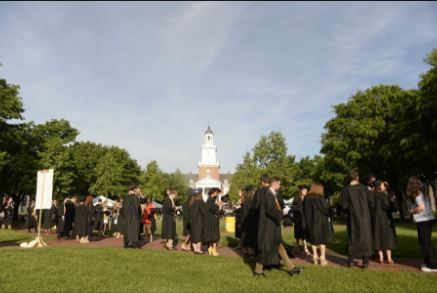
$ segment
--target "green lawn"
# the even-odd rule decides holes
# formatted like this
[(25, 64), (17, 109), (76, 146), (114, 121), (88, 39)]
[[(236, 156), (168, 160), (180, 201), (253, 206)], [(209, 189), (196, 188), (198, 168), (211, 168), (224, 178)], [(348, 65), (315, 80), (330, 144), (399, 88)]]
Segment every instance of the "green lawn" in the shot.
[[(0, 249), (0, 257), (2, 268), (0, 272), (0, 292), (215, 292), (409, 292), (435, 292), (437, 287), (437, 276), (419, 273), (394, 273), (366, 270), (328, 267), (326, 268), (307, 266), (301, 276), (290, 277), (282, 270), (267, 271), (267, 279), (253, 279), (251, 266), (238, 257), (221, 257), (213, 258), (176, 252), (144, 250), (127, 250), (119, 248), (61, 248), (49, 247), (42, 249), (22, 249), (6, 247)], [(400, 247), (395, 254), (396, 256), (421, 257), (414, 226), (407, 223), (398, 224), (398, 232), (400, 239)], [(0, 243), (28, 241), (35, 236), (24, 232), (0, 230)], [(329, 247), (332, 253), (344, 253), (344, 224), (338, 223), (336, 227), (337, 242)], [(236, 244), (233, 236), (223, 232), (221, 244)], [(291, 244), (292, 228), (286, 228), (283, 233), (284, 239)], [(181, 226), (179, 222), (177, 230), (181, 232)], [(434, 232), (434, 241), (437, 237), (437, 233)]]
[(229, 257), (219, 257), (215, 258), (184, 254), (176, 252), (141, 250), (126, 250), (118, 248), (52, 248), (25, 250), (13, 248), (1, 248), (0, 255), (2, 266), (0, 273), (0, 292), (322, 292), (434, 292), (437, 285), (437, 278), (432, 275), (413, 273), (387, 273), (357, 269), (308, 267), (301, 276), (289, 277), (284, 271), (276, 270), (268, 271), (267, 279), (253, 279), (251, 268), (239, 258)]

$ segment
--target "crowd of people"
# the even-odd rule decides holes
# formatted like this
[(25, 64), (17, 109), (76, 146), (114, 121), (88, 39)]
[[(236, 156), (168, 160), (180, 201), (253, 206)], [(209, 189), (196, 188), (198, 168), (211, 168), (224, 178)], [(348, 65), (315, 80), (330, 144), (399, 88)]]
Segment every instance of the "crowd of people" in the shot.
[[(282, 237), (282, 224), (288, 219), (292, 218), (297, 249), (302, 244), (305, 255), (312, 258), (314, 265), (327, 266), (328, 262), (326, 258), (326, 245), (336, 240), (332, 220), (332, 210), (325, 197), (323, 184), (315, 182), (308, 186), (299, 186), (299, 193), (293, 199), (291, 205), (286, 203), (281, 194), (281, 179), (262, 174), (259, 187), (247, 186), (240, 193), (240, 206), (237, 213), (236, 235), (240, 240), (239, 247), (244, 255), (256, 262), (254, 276), (265, 277), (264, 267), (279, 267), (281, 262), (291, 276), (301, 273), (302, 269), (295, 266), (291, 260)], [(41, 226), (48, 235), (55, 229), (59, 238), (74, 239), (84, 244), (90, 242), (90, 237), (96, 233), (103, 236), (110, 230), (115, 238), (123, 238), (124, 248), (140, 248), (143, 232), (147, 241), (152, 241), (156, 226), (157, 209), (152, 199), (143, 197), (137, 184), (130, 187), (127, 195), (112, 202), (110, 209), (108, 201), (99, 199), (93, 205), (93, 195), (67, 197), (61, 201), (54, 200), (51, 209), (39, 211), (35, 209), (35, 203), (32, 199), (27, 206), (26, 225), (29, 231), (36, 230), (39, 215), (42, 215)], [(367, 182), (367, 186), (361, 184), (357, 171), (350, 171), (350, 183), (343, 189), (337, 207), (346, 215), (348, 267), (355, 266), (354, 260), (358, 258), (362, 259), (362, 268), (368, 268), (370, 257), (375, 256), (380, 263), (393, 264), (392, 251), (398, 244), (395, 225), (392, 215), (397, 209), (394, 194), (389, 192), (389, 184), (372, 176)], [(177, 248), (176, 220), (177, 214), (182, 214), (183, 232), (181, 247), (182, 251), (191, 251), (195, 254), (207, 254), (211, 256), (219, 256), (218, 245), (220, 238), (220, 216), (223, 211), (224, 201), (219, 188), (210, 188), (205, 202), (200, 189), (190, 189), (187, 198), (180, 206), (177, 201), (178, 191), (168, 190), (162, 208), (161, 241), (166, 249), (173, 250)], [(424, 263), (421, 268), (423, 272), (437, 272), (437, 261), (431, 238), (433, 226), (435, 220), (431, 205), (431, 199), (423, 190), (422, 184), (416, 176), (409, 179), (406, 192), (410, 214), (416, 224), (419, 241), (424, 257)], [(2, 228), (10, 228), (12, 223), (13, 203), (12, 198), (4, 197), (1, 208), (3, 223)]]
[[(260, 179), (260, 187), (256, 190), (251, 186), (245, 187), (241, 192), (241, 205), (238, 224), (238, 234), (243, 253), (257, 260), (255, 271), (255, 276), (264, 276), (263, 266), (278, 266), (280, 257), (285, 266), (292, 272), (296, 270), (287, 257), (281, 237), (281, 221), (290, 217), (294, 220), (294, 235), (297, 248), (302, 243), (304, 252), (307, 256), (311, 256), (314, 264), (325, 266), (329, 264), (326, 258), (326, 245), (336, 240), (332, 220), (332, 209), (325, 198), (323, 185), (316, 182), (309, 187), (299, 186), (299, 193), (293, 200), (291, 206), (286, 205), (280, 193), (280, 182), (278, 178), (264, 175)], [(359, 174), (355, 171), (350, 172), (350, 183), (343, 189), (339, 201), (339, 208), (346, 215), (348, 267), (354, 266), (354, 259), (361, 258), (363, 269), (368, 267), (370, 257), (375, 256), (379, 263), (393, 264), (392, 251), (398, 244), (395, 225), (392, 214), (397, 211), (394, 195), (389, 192), (389, 184), (371, 175), (366, 186), (360, 183)], [(430, 204), (431, 198), (422, 192), (423, 187), (418, 177), (410, 177), (406, 192), (408, 200), (409, 211), (417, 228), (418, 236), (424, 257), (424, 263), (420, 269), (425, 272), (437, 272), (437, 262), (434, 248), (431, 239), (432, 230), (435, 219)], [(307, 242), (311, 244), (311, 252), (308, 248)]]
[[(35, 206), (35, 200), (30, 198), (26, 208), (25, 225), (29, 233), (34, 232), (38, 232), (39, 217), (41, 216), (41, 233), (48, 235), (57, 234), (57, 238), (74, 239), (82, 243), (90, 243), (90, 236), (103, 236), (111, 232), (115, 238), (121, 238), (124, 233), (123, 198), (112, 201), (110, 206), (108, 200), (96, 199), (89, 194), (88, 196), (69, 196), (60, 201), (53, 199), (51, 209), (38, 210)], [(151, 198), (141, 198), (139, 217), (140, 217), (139, 234), (145, 233), (148, 241), (153, 241), (153, 234), (156, 229), (156, 223), (154, 215), (156, 211), (155, 206)], [(11, 229), (14, 207), (14, 203), (11, 197), (5, 196), (3, 200), (0, 217), (3, 219), (2, 228)]]

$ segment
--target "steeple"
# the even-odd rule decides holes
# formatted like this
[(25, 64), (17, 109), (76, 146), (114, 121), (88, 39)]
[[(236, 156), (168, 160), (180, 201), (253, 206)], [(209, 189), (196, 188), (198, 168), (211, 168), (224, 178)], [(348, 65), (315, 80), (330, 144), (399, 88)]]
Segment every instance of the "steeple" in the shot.
[(201, 158), (199, 164), (199, 178), (203, 178), (209, 176), (213, 177), (218, 179), (219, 175), (219, 163), (217, 159), (217, 148), (214, 142), (214, 134), (209, 124), (204, 134), (204, 138), (203, 143), (201, 146)]

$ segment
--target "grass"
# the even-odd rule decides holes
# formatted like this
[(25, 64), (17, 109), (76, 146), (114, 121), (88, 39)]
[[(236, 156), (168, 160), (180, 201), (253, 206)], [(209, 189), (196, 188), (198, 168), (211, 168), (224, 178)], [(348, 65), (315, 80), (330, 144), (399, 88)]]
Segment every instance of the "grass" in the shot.
[(3, 268), (0, 272), (0, 292), (9, 292), (322, 292), (435, 292), (437, 281), (436, 276), (413, 273), (389, 273), (356, 269), (308, 267), (301, 276), (290, 277), (282, 270), (267, 271), (268, 279), (255, 279), (251, 276), (252, 270), (241, 258), (221, 257), (213, 258), (172, 252), (143, 250), (127, 250), (116, 248), (52, 248), (24, 250), (12, 248), (4, 248), (0, 250)]
[[(2, 265), (0, 272), (0, 293), (13, 292), (407, 292), (434, 292), (437, 285), (437, 276), (418, 273), (385, 272), (359, 269), (307, 267), (302, 275), (290, 278), (283, 270), (267, 270), (268, 279), (255, 279), (251, 276), (252, 272), (251, 264), (245, 263), (242, 259), (233, 257), (222, 257), (213, 258), (176, 252), (145, 250), (127, 250), (119, 248), (69, 248), (51, 247), (27, 250), (8, 247), (0, 248), (0, 257)], [(400, 246), (394, 254), (398, 257), (421, 257), (416, 232), (412, 224), (402, 222), (397, 224)], [(0, 230), (0, 243), (6, 243), (26, 241), (33, 239), (34, 235), (19, 231)], [(343, 223), (339, 222), (335, 225), (337, 242), (329, 246), (331, 253), (343, 253), (345, 248), (345, 228)], [(221, 245), (233, 245), (237, 243), (232, 234), (222, 233)], [(283, 232), (286, 243), (292, 243), (292, 228), (285, 228)], [(180, 236), (181, 230), (181, 223), (177, 222), (177, 229)], [(437, 233), (433, 232), (434, 242), (437, 238)]]
[[(36, 238), (36, 234), (32, 233), (28, 233), (27, 231), (21, 230), (9, 230), (1, 229), (0, 232), (0, 248), (2, 245), (15, 244), (19, 244), (22, 242), (28, 242), (33, 240)], [(44, 233), (41, 234), (45, 242), (46, 241), (51, 240), (56, 238), (56, 236), (54, 235), (44, 235)]]

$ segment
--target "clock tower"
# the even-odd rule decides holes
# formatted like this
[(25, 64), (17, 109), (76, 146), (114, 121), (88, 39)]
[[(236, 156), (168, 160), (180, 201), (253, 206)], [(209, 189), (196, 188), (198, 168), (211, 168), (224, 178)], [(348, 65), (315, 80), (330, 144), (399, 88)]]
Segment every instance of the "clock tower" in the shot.
[(201, 180), (205, 178), (210, 178), (214, 180), (219, 180), (219, 170), (220, 166), (217, 157), (217, 148), (214, 142), (214, 134), (209, 125), (206, 131), (205, 130), (204, 136), (203, 143), (201, 147), (201, 159), (198, 165), (198, 179)]

